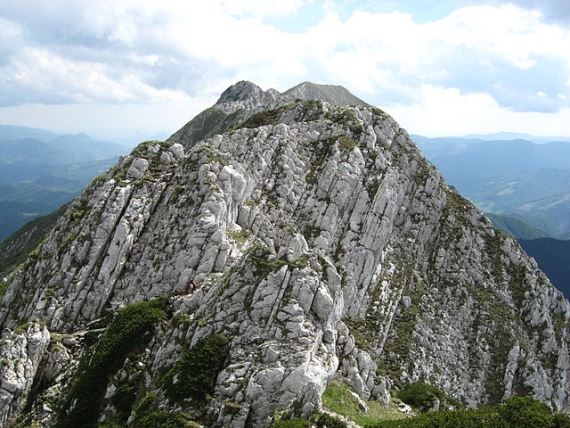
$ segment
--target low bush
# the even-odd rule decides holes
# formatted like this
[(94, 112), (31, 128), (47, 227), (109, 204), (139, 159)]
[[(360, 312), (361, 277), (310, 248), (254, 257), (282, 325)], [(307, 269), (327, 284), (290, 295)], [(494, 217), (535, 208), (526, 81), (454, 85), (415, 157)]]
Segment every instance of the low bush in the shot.
[(195, 346), (183, 353), (182, 357), (167, 374), (165, 380), (165, 385), (166, 395), (168, 399), (175, 402), (190, 398), (199, 401), (204, 401), (208, 394), (212, 393), (215, 386), (216, 379), (219, 373), (223, 368), (227, 356), (229, 340), (223, 334), (215, 334), (199, 341), (195, 345)]
[(103, 404), (105, 390), (110, 379), (123, 365), (129, 354), (145, 346), (150, 337), (147, 335), (158, 321), (165, 318), (166, 300), (159, 298), (130, 305), (119, 312), (96, 345), (93, 353), (85, 352), (78, 369), (76, 377), (63, 409), (60, 413), (58, 427), (95, 427)]
[(462, 407), (462, 404), (458, 401), (453, 399), (440, 389), (424, 382), (415, 382), (407, 385), (398, 392), (398, 396), (401, 400), (415, 408), (424, 412), (433, 409), (437, 401), (439, 401), (443, 408), (450, 406), (456, 407)]
[(367, 425), (368, 428), (486, 428), (563, 428), (570, 427), (570, 419), (566, 414), (552, 412), (548, 406), (530, 397), (513, 397), (506, 400), (503, 404), (475, 409), (466, 409), (451, 411), (442, 411), (426, 413), (407, 419), (378, 422)]

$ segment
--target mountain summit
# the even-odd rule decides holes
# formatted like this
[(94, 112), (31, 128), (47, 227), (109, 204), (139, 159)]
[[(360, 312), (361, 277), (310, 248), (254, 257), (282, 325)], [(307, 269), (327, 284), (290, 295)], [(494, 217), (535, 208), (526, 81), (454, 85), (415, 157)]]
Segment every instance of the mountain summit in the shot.
[[(557, 409), (569, 409), (569, 304), (512, 239), (496, 231), (482, 213), (445, 184), (439, 173), (425, 160), (404, 130), (382, 110), (360, 103), (347, 107), (344, 91), (303, 84), (283, 94), (242, 81), (223, 93), (217, 104), (199, 114), (166, 142), (150, 141), (142, 144), (73, 202), (44, 242), (3, 282), (1, 359), (0, 421), (5, 424), (96, 427), (99, 422), (124, 426), (168, 426), (266, 427), (280, 414), (307, 418), (323, 409), (323, 393), (333, 380), (347, 384), (360, 400), (376, 400), (388, 406), (393, 390), (419, 380), (440, 387), (457, 400), (472, 406), (497, 402), (515, 394), (529, 394)], [(316, 89), (319, 97), (343, 94), (341, 105), (308, 98)]]
[(288, 90), (283, 93), (284, 98), (291, 100), (297, 99), (308, 100), (317, 100), (329, 103), (338, 106), (346, 106), (350, 105), (359, 106), (370, 106), (368, 104), (352, 94), (344, 87), (337, 85), (327, 85), (317, 84), (310, 82), (304, 82)]
[(264, 110), (271, 110), (283, 105), (300, 100), (322, 101), (338, 106), (360, 105), (364, 107), (368, 105), (341, 86), (321, 85), (309, 82), (304, 82), (282, 93), (272, 89), (264, 91), (254, 83), (246, 81), (240, 81), (226, 89), (222, 94), (214, 106), (199, 114), (168, 139), (169, 142), (182, 144), (188, 148), (199, 140), (228, 130), (236, 126), (254, 113)]

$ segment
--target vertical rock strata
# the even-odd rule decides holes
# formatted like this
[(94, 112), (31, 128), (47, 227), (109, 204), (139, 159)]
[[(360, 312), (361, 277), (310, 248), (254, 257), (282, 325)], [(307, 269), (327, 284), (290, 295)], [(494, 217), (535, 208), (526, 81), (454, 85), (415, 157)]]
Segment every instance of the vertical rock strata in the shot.
[[(371, 106), (337, 106), (316, 100), (284, 99), (275, 91), (264, 92), (251, 83), (242, 82), (224, 93), (218, 104), (197, 117), (165, 143), (144, 142), (110, 172), (94, 181), (63, 215), (55, 229), (24, 265), (10, 276), (0, 313), (5, 332), (0, 348), (1, 356), (18, 354), (22, 369), (11, 363), (1, 365), (0, 418), (16, 417), (26, 401), (47, 427), (60, 417), (45, 410), (46, 396), (64, 396), (66, 389), (42, 382), (41, 391), (34, 389), (34, 379), (45, 379), (37, 366), (51, 366), (50, 380), (72, 375), (87, 330), (101, 331), (116, 311), (130, 304), (162, 296), (168, 297), (170, 317), (156, 328), (145, 349), (125, 360), (124, 367), (110, 376), (101, 420), (118, 414), (113, 396), (124, 380), (127, 366), (136, 367), (132, 390), (155, 391), (160, 408), (186, 412), (209, 426), (268, 426), (275, 412), (287, 409), (307, 416), (320, 408), (322, 391), (334, 376), (342, 376), (362, 398), (388, 402), (390, 387), (421, 379), (440, 386), (455, 397), (475, 406), (516, 394), (531, 394), (557, 409), (569, 409), (568, 302), (551, 285), (535, 264), (512, 239), (497, 232), (483, 214), (444, 183), (440, 175), (421, 155), (405, 131), (383, 112)], [(227, 355), (205, 400), (177, 399), (167, 385), (176, 385), (177, 375), (167, 378), (183, 365), (184, 356), (216, 334), (228, 338)], [(48, 348), (49, 332), (67, 335), (75, 357), (53, 367), (53, 348)], [(35, 319), (26, 330), (20, 325)], [(129, 422), (137, 415), (128, 410)]]

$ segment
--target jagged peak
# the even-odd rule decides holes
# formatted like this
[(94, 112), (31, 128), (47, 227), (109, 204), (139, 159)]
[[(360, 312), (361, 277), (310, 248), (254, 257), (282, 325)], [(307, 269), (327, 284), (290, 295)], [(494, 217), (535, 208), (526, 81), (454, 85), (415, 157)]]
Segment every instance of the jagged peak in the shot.
[(264, 92), (259, 86), (252, 82), (243, 80), (234, 84), (226, 89), (221, 95), (216, 104), (219, 104), (227, 102), (243, 101), (254, 98), (261, 98)]
[(319, 84), (307, 81), (305, 81), (289, 89), (282, 94), (284, 98), (289, 99), (299, 98), (309, 100), (318, 100), (327, 102), (334, 105), (344, 106), (347, 105), (359, 105), (368, 106), (369, 104), (357, 97), (344, 87), (339, 85)]

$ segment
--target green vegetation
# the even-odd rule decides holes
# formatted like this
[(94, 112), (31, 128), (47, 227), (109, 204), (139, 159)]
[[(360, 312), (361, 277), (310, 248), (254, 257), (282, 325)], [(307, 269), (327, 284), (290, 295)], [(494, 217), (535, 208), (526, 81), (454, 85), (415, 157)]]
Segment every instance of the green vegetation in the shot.
[(312, 424), (308, 419), (300, 418), (295, 418), (293, 419), (277, 420), (273, 422), (270, 428), (310, 428)]
[(444, 411), (425, 413), (415, 417), (397, 421), (391, 421), (377, 422), (367, 426), (371, 428), (454, 428), (458, 427), (467, 428), (553, 428), (570, 427), (570, 419), (567, 415), (553, 412), (544, 404), (529, 397), (513, 397), (508, 399), (501, 405), (485, 407), (478, 409), (466, 409), (451, 411)]
[(162, 299), (154, 299), (133, 304), (120, 311), (97, 343), (93, 353), (86, 352), (80, 363), (77, 375), (65, 404), (59, 415), (59, 427), (92, 427), (96, 426), (103, 402), (106, 388), (111, 376), (122, 367), (127, 356), (145, 346), (149, 337), (147, 333), (151, 331), (156, 323), (166, 317), (165, 310), (166, 301)]
[(352, 110), (347, 108), (339, 112), (326, 112), (325, 118), (344, 127), (349, 129), (351, 132), (357, 136), (361, 135), (364, 131), (364, 127), (358, 120)]
[[(323, 406), (335, 413), (343, 416), (364, 427), (373, 428), (488, 428), (570, 428), (570, 417), (565, 414), (553, 412), (548, 406), (530, 397), (513, 397), (498, 405), (483, 407), (479, 409), (467, 409), (459, 402), (450, 398), (441, 390), (428, 384), (420, 382), (413, 383), (403, 388), (398, 395), (402, 401), (426, 412), (415, 416), (406, 416), (398, 411), (394, 402), (400, 401), (396, 397), (388, 409), (375, 401), (367, 401), (368, 410), (366, 414), (359, 401), (352, 393), (349, 386), (335, 379), (323, 394)], [(321, 415), (315, 426), (338, 427), (345, 426), (343, 422), (331, 418), (330, 424), (326, 415)], [(444, 405), (452, 405), (461, 409), (431, 412), (426, 411), (433, 407), (436, 398)], [(272, 425), (279, 427), (304, 427), (300, 421), (298, 425)]]
[(357, 146), (357, 142), (353, 139), (345, 135), (338, 137), (338, 144), (340, 149), (344, 151), (350, 152), (356, 148)]
[(189, 315), (185, 313), (180, 312), (173, 316), (173, 317), (171, 321), (171, 324), (176, 327), (183, 325), (186, 325), (190, 323), (192, 319)]
[(503, 273), (502, 252), (501, 247), (504, 239), (499, 231), (495, 230), (494, 235), (486, 235), (485, 240), (485, 251), (488, 256), (490, 260), (490, 271), (493, 277), (498, 281), (502, 281), (503, 277)]
[(164, 384), (167, 398), (171, 401), (176, 402), (190, 398), (199, 402), (205, 401), (208, 394), (212, 393), (215, 386), (216, 379), (220, 371), (223, 369), (228, 352), (229, 339), (221, 334), (216, 334), (200, 340), (190, 349), (183, 353), (182, 358), (166, 373)]
[(302, 269), (309, 266), (309, 257), (304, 254), (299, 257), (295, 260), (291, 262), (284, 258), (278, 258), (270, 252), (268, 248), (260, 244), (258, 244), (249, 250), (249, 257), (255, 266), (255, 270), (259, 278), (264, 278), (271, 273), (276, 271), (286, 265), (293, 269)]
[(363, 409), (360, 407), (358, 399), (352, 394), (350, 386), (338, 380), (333, 380), (329, 385), (323, 394), (323, 406), (328, 409), (336, 413), (346, 417), (360, 425), (365, 425), (379, 421), (403, 418), (404, 416), (393, 406), (387, 408), (378, 401), (367, 401), (368, 413), (364, 413)]
[(366, 320), (360, 319), (353, 319), (345, 318), (343, 320), (349, 329), (354, 339), (356, 346), (360, 349), (368, 351), (371, 350), (371, 346), (372, 344), (368, 342), (372, 338), (367, 330)]
[(138, 428), (197, 428), (201, 426), (193, 421), (186, 415), (180, 412), (176, 412), (170, 413), (163, 410), (155, 410), (148, 413), (138, 420), (135, 426)]
[(279, 116), (283, 109), (275, 109), (271, 110), (264, 111), (254, 114), (241, 124), (239, 127), (254, 128), (265, 125), (273, 125), (277, 123)]
[(317, 179), (319, 170), (322, 168), (327, 158), (332, 154), (335, 144), (341, 152), (350, 152), (356, 148), (358, 144), (354, 139), (347, 135), (342, 134), (309, 142), (310, 148), (314, 153), (309, 170), (305, 178), (307, 183), (314, 183)]
[(457, 408), (463, 407), (462, 403), (448, 396), (440, 389), (424, 382), (414, 382), (403, 387), (398, 393), (398, 397), (407, 404), (421, 411), (427, 411), (433, 408), (435, 403), (438, 401), (444, 406), (450, 405)]
[(167, 149), (170, 147), (170, 143), (162, 141), (156, 140), (149, 140), (141, 143), (134, 148), (131, 153), (134, 157), (139, 157), (143, 158), (148, 159), (150, 154), (148, 150), (151, 147), (157, 145), (162, 149)]
[(282, 266), (287, 265), (287, 261), (284, 259), (277, 258), (272, 254), (270, 252), (268, 248), (261, 245), (255, 245), (249, 252), (249, 256), (255, 267), (256, 272), (260, 278), (264, 278), (270, 273), (279, 270)]
[(344, 422), (326, 413), (320, 414), (314, 413), (309, 419), (301, 418), (282, 419), (278, 416), (270, 426), (270, 428), (309, 428), (314, 426), (318, 428), (347, 428), (347, 424)]
[(324, 413), (319, 418), (316, 424), (316, 428), (347, 428), (347, 424), (339, 419), (336, 418), (328, 414)]
[[(386, 357), (379, 365), (379, 370), (388, 375), (399, 385), (399, 381), (401, 373), (401, 355), (408, 355), (413, 339), (413, 334), (420, 311), (421, 302), (426, 291), (421, 278), (416, 275), (410, 265), (402, 262), (396, 269), (392, 277), (386, 278), (395, 289), (403, 289), (403, 296), (407, 296), (411, 299), (408, 307), (401, 305), (401, 309), (395, 318), (393, 322), (394, 327), (389, 334), (384, 346)], [(377, 330), (380, 319), (371, 312), (367, 316), (367, 322), (370, 324), (369, 329)]]
[(200, 426), (196, 423), (186, 414), (179, 412), (169, 412), (158, 409), (157, 398), (156, 393), (152, 392), (146, 392), (138, 400), (134, 407), (134, 420), (131, 426), (138, 428), (196, 428)]
[(226, 233), (228, 237), (235, 241), (237, 245), (241, 247), (251, 236), (252, 234), (250, 230), (243, 228), (240, 230), (235, 231), (233, 230), (227, 230)]
[(460, 195), (456, 190), (451, 188), (446, 190), (446, 205), (444, 211), (444, 217), (450, 214), (454, 214), (457, 220), (464, 223), (465, 221), (465, 217), (469, 212), (472, 207), (471, 203)]
[(0, 297), (4, 296), (9, 286), (9, 282), (4, 280), (3, 278), (0, 278)]

